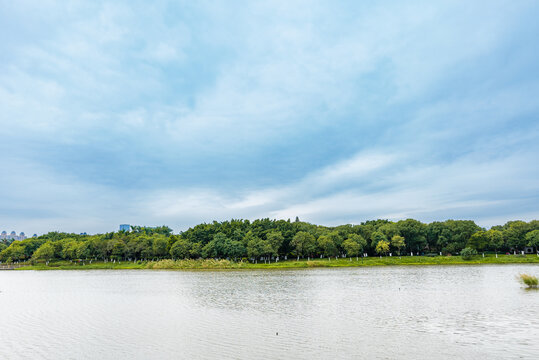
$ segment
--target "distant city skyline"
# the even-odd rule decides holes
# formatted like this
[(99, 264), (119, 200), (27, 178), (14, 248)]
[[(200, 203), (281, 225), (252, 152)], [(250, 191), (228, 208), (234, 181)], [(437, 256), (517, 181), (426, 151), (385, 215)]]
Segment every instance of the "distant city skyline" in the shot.
[(394, 220), (413, 218), (426, 222), (468, 218), (485, 227), (519, 219), (526, 221), (539, 218), (539, 92), (538, 1), (379, 1), (271, 1), (151, 2), (114, 1), (68, 2), (54, 0), (43, 2), (1, 2), (0, 7), (0, 129), (0, 162), (4, 170), (0, 177), (1, 221), (15, 229), (27, 229), (40, 234), (52, 231), (100, 233), (118, 230), (118, 224), (168, 225), (177, 232), (200, 223), (237, 218), (295, 219), (331, 226), (380, 218)]
[(10, 231), (12, 232), (8, 234), (5, 230), (0, 233), (0, 240), (23, 240), (27, 238), (27, 237), (24, 232), (20, 232), (18, 236), (15, 231)]

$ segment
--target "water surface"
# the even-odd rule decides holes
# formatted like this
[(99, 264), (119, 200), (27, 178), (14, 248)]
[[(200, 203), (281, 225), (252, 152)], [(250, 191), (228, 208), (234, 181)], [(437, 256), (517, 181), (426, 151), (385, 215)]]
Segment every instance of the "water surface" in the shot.
[(0, 271), (0, 359), (125, 359), (330, 359), (496, 359), (539, 358), (539, 291), (524, 291), (514, 278), (520, 272), (539, 275), (539, 265), (468, 266), (392, 267), (271, 271), (239, 271), (199, 272), (116, 270), (68, 271)]

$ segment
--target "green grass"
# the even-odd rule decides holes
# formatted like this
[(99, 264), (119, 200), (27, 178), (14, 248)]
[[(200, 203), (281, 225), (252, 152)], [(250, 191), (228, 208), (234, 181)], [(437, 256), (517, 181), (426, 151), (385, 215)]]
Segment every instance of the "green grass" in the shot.
[(331, 267), (391, 266), (420, 265), (460, 265), (501, 264), (534, 263), (539, 264), (539, 257), (535, 255), (520, 256), (506, 255), (498, 255), (497, 259), (494, 254), (487, 254), (484, 258), (480, 255), (475, 256), (470, 260), (465, 260), (458, 256), (441, 256), (429, 257), (425, 256), (381, 257), (372, 257), (355, 259), (326, 259), (302, 260), (298, 261), (292, 260), (268, 263), (260, 262), (256, 264), (247, 261), (237, 262), (225, 260), (165, 260), (135, 263), (126, 261), (118, 263), (95, 261), (91, 263), (80, 263), (65, 261), (50, 262), (48, 266), (43, 263), (22, 267), (17, 270), (51, 270), (55, 269), (64, 270), (118, 269), (170, 269), (187, 270), (191, 269), (208, 270), (241, 269), (281, 269)]
[(539, 284), (539, 280), (534, 276), (526, 274), (520, 274), (518, 277), (519, 281), (523, 284), (527, 286), (529, 288), (537, 288), (538, 284)]

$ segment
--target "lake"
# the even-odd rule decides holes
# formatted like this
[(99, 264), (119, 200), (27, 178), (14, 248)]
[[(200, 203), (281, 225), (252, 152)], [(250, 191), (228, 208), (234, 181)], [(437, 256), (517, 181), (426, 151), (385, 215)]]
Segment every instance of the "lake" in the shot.
[(525, 290), (514, 278), (520, 273), (539, 275), (539, 265), (384, 267), (263, 271), (224, 271), (202, 272), (138, 270), (48, 271), (0, 271), (0, 359), (8, 359), (321, 359), (496, 359), (539, 358), (539, 292)]

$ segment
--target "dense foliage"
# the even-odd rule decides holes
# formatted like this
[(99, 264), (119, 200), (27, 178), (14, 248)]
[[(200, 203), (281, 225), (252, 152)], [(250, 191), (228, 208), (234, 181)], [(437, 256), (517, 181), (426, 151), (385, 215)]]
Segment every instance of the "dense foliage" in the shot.
[(470, 260), (474, 257), (473, 256), (477, 255), (477, 251), (473, 248), (469, 247), (465, 247), (461, 252), (461, 257), (465, 260)]
[(94, 235), (81, 235), (53, 232), (0, 247), (0, 261), (7, 262), (32, 259), (36, 261), (94, 259), (109, 260), (189, 259), (210, 258), (238, 260), (245, 258), (252, 259), (284, 257), (322, 257), (349, 256), (432, 253), (457, 254), (467, 247), (477, 251), (496, 251), (523, 250), (525, 246), (533, 246), (536, 250), (539, 245), (539, 221), (511, 221), (502, 226), (494, 226), (489, 231), (468, 220), (450, 220), (426, 224), (412, 219), (393, 222), (386, 220), (367, 221), (359, 225), (343, 225), (335, 227), (321, 226), (299, 221), (260, 219), (255, 221), (237, 220), (199, 224), (179, 234), (173, 234), (171, 229), (165, 226), (155, 228), (134, 226), (130, 232), (123, 231)]

